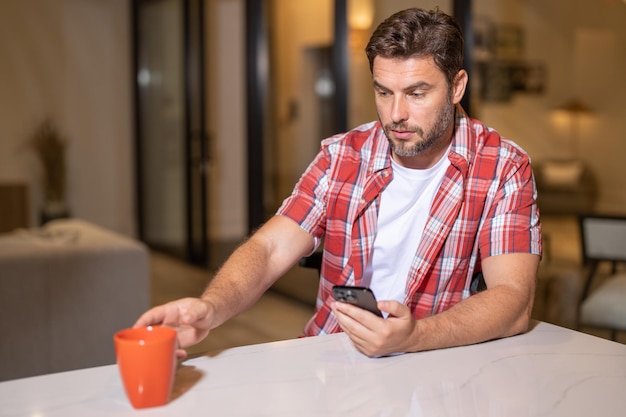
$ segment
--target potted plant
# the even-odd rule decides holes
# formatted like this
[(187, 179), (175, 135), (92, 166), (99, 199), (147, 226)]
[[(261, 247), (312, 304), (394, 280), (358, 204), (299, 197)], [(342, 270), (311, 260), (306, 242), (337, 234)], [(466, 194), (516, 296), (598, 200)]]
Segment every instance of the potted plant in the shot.
[(43, 224), (53, 219), (67, 217), (69, 214), (65, 200), (66, 184), (66, 150), (67, 142), (51, 120), (46, 119), (34, 131), (31, 138), (31, 144), (42, 166), (43, 170), (42, 176), (43, 180), (44, 202), (41, 212), (41, 223)]

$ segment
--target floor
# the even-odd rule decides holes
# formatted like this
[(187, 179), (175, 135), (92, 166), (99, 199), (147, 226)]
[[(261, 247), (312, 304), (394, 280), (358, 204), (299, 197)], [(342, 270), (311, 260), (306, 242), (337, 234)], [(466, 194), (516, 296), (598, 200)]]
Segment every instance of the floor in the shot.
[[(569, 327), (575, 328), (575, 307), (579, 289), (580, 271), (580, 247), (576, 219), (571, 217), (547, 217), (543, 218), (545, 246), (544, 259), (542, 263), (533, 317), (542, 320)], [(230, 347), (288, 339), (298, 337), (313, 311), (312, 303), (302, 302), (303, 297), (289, 297), (275, 291), (268, 291), (251, 309), (214, 330), (203, 342), (189, 349), (191, 354), (225, 349)], [(208, 270), (195, 267), (162, 253), (153, 252), (151, 256), (152, 282), (152, 303), (156, 305), (175, 299), (200, 294), (212, 276)], [(602, 337), (609, 338), (609, 333), (603, 330), (583, 328), (579, 330)], [(296, 267), (291, 274), (315, 274), (310, 270)], [(619, 334), (618, 342), (626, 343), (626, 334)], [(548, 280), (544, 276), (557, 276), (561, 278)], [(309, 275), (305, 286), (311, 286), (311, 280)]]

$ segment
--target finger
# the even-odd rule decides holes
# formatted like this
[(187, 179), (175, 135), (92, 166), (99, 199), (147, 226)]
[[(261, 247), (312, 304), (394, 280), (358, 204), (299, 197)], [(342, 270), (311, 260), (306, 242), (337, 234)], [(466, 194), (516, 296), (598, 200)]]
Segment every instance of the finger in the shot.
[(350, 316), (342, 315), (347, 320), (343, 322), (342, 328), (353, 344), (356, 349), (367, 356), (372, 356), (373, 352), (372, 347), (372, 338), (375, 338), (375, 333), (360, 324), (349, 317)]
[(363, 317), (367, 317), (369, 315), (376, 317), (374, 314), (360, 307), (345, 302), (337, 301), (333, 303), (334, 309), (358, 321), (362, 321)]
[(360, 307), (345, 303), (344, 302), (343, 312), (348, 315), (354, 320), (364, 327), (370, 330), (374, 330), (383, 322), (383, 318), (367, 310)]
[(350, 322), (355, 320), (353, 316), (354, 312), (351, 310), (356, 310), (357, 308), (346, 303), (340, 302), (334, 302), (332, 306), (333, 313), (334, 313), (338, 321), (343, 327)]
[(166, 313), (164, 307), (160, 306), (149, 310), (142, 315), (135, 323), (132, 327), (142, 327), (152, 325), (159, 325), (164, 322)]
[(334, 307), (335, 314), (340, 325), (344, 331), (359, 338), (363, 339), (367, 338), (370, 333), (377, 327), (378, 320), (383, 320), (372, 313), (359, 307), (354, 306), (348, 303), (337, 302)]
[(189, 325), (200, 328), (206, 328), (208, 326), (206, 322), (208, 318), (208, 306), (204, 301), (196, 299), (189, 300), (185, 305), (180, 307), (180, 321), (182, 324)]
[(176, 352), (176, 358), (179, 360), (183, 360), (187, 357), (187, 353), (186, 350), (182, 349), (177, 349)]

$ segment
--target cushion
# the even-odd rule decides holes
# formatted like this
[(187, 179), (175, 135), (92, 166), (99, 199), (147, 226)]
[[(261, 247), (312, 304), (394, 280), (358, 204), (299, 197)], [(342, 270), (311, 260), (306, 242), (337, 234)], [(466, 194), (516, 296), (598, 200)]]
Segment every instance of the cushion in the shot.
[(584, 167), (579, 161), (552, 161), (544, 163), (543, 168), (543, 177), (546, 185), (560, 187), (576, 187), (579, 183), (583, 173)]
[(584, 300), (581, 306), (581, 313), (580, 318), (582, 324), (621, 330), (626, 330), (626, 274), (618, 274), (608, 278)]

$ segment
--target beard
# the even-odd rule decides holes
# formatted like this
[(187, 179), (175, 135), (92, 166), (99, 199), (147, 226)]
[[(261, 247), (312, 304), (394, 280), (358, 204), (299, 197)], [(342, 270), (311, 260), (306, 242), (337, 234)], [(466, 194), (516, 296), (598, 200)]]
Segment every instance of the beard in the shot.
[[(434, 146), (443, 137), (450, 125), (454, 120), (454, 107), (449, 95), (445, 104), (441, 107), (436, 120), (430, 130), (426, 131), (419, 126), (410, 126), (404, 122), (398, 123), (391, 123), (384, 126), (384, 132), (388, 139), (392, 152), (401, 157), (412, 157), (424, 152)], [(408, 143), (404, 141), (395, 141), (393, 138), (393, 130), (397, 130), (412, 131), (423, 139), (415, 143)]]

